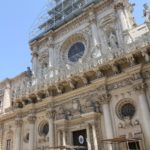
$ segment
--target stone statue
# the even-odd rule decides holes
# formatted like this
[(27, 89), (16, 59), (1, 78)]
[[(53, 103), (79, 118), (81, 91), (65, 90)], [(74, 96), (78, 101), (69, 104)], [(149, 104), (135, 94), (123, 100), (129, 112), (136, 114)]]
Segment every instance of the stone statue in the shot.
[(148, 63), (150, 62), (150, 57), (148, 53), (147, 52), (143, 52), (142, 55), (143, 57), (144, 55), (145, 62)]
[(150, 22), (150, 9), (148, 5), (149, 4), (144, 4), (144, 10), (145, 22)]
[(68, 64), (66, 64), (66, 67), (69, 71), (71, 68), (72, 67)]
[(100, 47), (101, 46), (97, 45), (93, 48), (92, 53), (92, 58), (96, 58), (101, 57), (102, 53), (101, 55)]
[(27, 75), (30, 77), (32, 77), (32, 72), (30, 68), (31, 67), (27, 67)]
[(118, 47), (118, 41), (116, 36), (112, 31), (109, 37), (109, 44), (111, 49), (119, 48)]

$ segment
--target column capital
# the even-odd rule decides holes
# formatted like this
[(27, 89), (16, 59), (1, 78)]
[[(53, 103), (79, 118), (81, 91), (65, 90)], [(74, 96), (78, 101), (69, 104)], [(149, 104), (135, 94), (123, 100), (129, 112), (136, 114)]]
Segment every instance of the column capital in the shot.
[(144, 82), (139, 82), (141, 83), (137, 83), (133, 85), (133, 88), (135, 92), (141, 93), (145, 92), (146, 87), (147, 89), (147, 84)]
[(32, 114), (31, 113), (28, 117), (28, 121), (30, 124), (34, 124), (36, 120), (36, 116)]
[(32, 55), (33, 57), (37, 57), (38, 55), (39, 54), (35, 51), (32, 51)]
[(99, 96), (99, 100), (101, 104), (108, 104), (110, 101), (112, 97), (111, 94), (109, 94), (105, 93), (107, 94), (103, 94)]
[(47, 43), (47, 47), (53, 47), (54, 45), (53, 41), (53, 37), (51, 35), (48, 39)]
[(122, 9), (124, 8), (124, 6), (123, 2), (119, 2), (115, 4), (114, 7), (115, 10)]
[(92, 23), (96, 23), (96, 19), (95, 14), (93, 11), (90, 11), (89, 14), (89, 22)]
[(46, 113), (47, 118), (55, 120), (53, 119), (55, 119), (56, 111), (53, 109), (49, 109)]
[(15, 120), (15, 124), (17, 127), (21, 127), (23, 123), (23, 120), (20, 118), (16, 118)]

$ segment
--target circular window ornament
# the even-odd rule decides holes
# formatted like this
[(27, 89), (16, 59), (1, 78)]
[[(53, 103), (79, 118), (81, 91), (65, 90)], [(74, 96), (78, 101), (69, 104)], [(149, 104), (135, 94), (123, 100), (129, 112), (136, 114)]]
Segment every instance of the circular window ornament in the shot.
[(131, 118), (135, 115), (136, 109), (134, 105), (131, 101), (127, 100), (123, 101), (122, 101), (117, 104), (116, 108), (116, 112), (118, 117), (123, 120), (126, 118)]
[(78, 139), (80, 144), (84, 144), (84, 138), (81, 134)]
[(75, 43), (69, 48), (68, 55), (68, 59), (72, 62), (77, 62), (81, 57), (82, 59), (82, 55), (83, 56), (85, 51), (85, 47), (83, 43), (81, 42), (77, 42)]
[(132, 118), (134, 116), (135, 112), (135, 108), (131, 103), (127, 103), (123, 105), (121, 109), (121, 115), (124, 117), (128, 117)]

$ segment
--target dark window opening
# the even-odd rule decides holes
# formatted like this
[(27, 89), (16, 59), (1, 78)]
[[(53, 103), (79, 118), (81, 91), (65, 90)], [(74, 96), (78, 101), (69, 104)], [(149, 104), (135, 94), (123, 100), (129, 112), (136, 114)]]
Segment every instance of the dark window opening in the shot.
[(8, 139), (6, 145), (6, 150), (10, 150), (11, 143), (11, 139)]
[(82, 146), (86, 148), (83, 150), (87, 150), (87, 134), (85, 129), (83, 130), (81, 130), (73, 132), (73, 145), (78, 146)]
[(140, 147), (139, 142), (129, 142), (128, 145), (129, 150), (140, 150)]
[(46, 135), (47, 135), (49, 131), (49, 126), (47, 122), (43, 127), (43, 134)]
[(85, 49), (85, 47), (83, 43), (79, 42), (78, 42), (74, 44), (73, 44), (69, 50), (68, 55), (69, 60), (72, 62), (76, 62), (83, 56)]

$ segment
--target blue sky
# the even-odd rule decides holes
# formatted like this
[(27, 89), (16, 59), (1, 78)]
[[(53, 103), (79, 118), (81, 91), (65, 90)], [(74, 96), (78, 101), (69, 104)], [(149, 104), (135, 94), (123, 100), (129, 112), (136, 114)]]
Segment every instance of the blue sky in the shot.
[[(27, 66), (31, 66), (31, 60), (30, 51), (28, 43), (29, 39), (29, 33), (31, 26), (44, 6), (47, 4), (48, 0), (1, 0), (0, 9), (0, 80), (4, 79), (7, 77), (11, 78), (22, 72), (26, 70)], [(148, 3), (150, 4), (150, 0), (129, 0), (132, 2), (136, 4), (134, 15), (137, 22), (139, 24), (143, 23), (143, 4), (147, 2)]]

